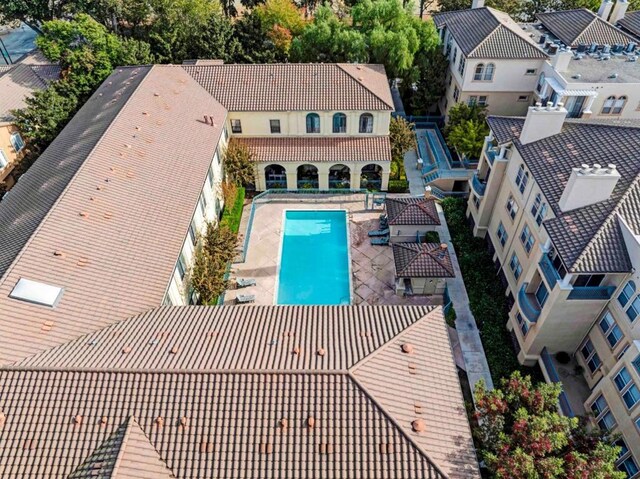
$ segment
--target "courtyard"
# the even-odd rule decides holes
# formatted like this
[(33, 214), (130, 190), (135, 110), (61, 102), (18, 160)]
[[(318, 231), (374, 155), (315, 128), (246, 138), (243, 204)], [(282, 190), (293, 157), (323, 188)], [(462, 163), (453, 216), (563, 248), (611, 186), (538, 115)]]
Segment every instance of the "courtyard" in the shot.
[[(403, 297), (395, 294), (395, 282), (392, 250), (390, 246), (371, 246), (367, 232), (378, 229), (380, 215), (385, 210), (380, 206), (372, 207), (371, 195), (368, 198), (369, 208), (365, 208), (366, 194), (329, 195), (297, 195), (291, 196), (274, 194), (269, 197), (268, 201), (257, 203), (249, 230), (251, 206), (246, 205), (240, 229), (241, 235), (250, 231), (244, 261), (232, 264), (231, 287), (225, 294), (224, 304), (234, 304), (237, 294), (249, 294), (255, 296), (255, 304), (271, 305), (275, 303), (280, 249), (283, 223), (283, 211), (288, 210), (347, 210), (350, 247), (351, 272), (352, 288), (351, 294), (353, 305), (400, 305), (407, 304), (436, 305), (442, 303), (442, 296), (417, 296)], [(240, 289), (234, 289), (235, 278), (252, 278), (256, 280), (256, 285)]]

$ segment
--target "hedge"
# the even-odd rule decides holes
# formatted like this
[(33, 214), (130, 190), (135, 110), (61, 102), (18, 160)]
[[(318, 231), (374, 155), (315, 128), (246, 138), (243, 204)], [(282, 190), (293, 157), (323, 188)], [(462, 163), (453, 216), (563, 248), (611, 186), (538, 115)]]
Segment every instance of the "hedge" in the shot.
[(404, 193), (408, 190), (409, 186), (409, 182), (406, 180), (389, 180), (388, 185), (388, 192), (393, 193)]
[(466, 200), (459, 198), (447, 198), (441, 202), (458, 259), (469, 298), (469, 304), (478, 326), (489, 366), (494, 382), (498, 383), (500, 379), (510, 377), (512, 372), (518, 370), (540, 380), (539, 370), (521, 366), (514, 350), (510, 334), (506, 328), (509, 314), (504, 289), (497, 276), (491, 256), (487, 250), (484, 240), (473, 236), (471, 229), (466, 225)]
[(245, 196), (245, 187), (238, 187), (235, 200), (234, 199), (233, 205), (225, 205), (222, 216), (221, 225), (227, 226), (232, 231), (236, 234), (239, 230)]

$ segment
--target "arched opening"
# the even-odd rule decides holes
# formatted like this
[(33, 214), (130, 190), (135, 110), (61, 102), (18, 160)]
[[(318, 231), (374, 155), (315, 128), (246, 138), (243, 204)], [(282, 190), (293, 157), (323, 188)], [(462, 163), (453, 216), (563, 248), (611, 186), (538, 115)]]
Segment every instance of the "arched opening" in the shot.
[(297, 185), (298, 189), (315, 189), (319, 188), (318, 169), (313, 165), (308, 164), (304, 164), (297, 168)]
[(347, 116), (343, 113), (335, 113), (333, 117), (333, 133), (346, 133), (347, 123)]
[(374, 164), (368, 164), (363, 167), (361, 171), (361, 181), (360, 188), (371, 190), (380, 191), (382, 184), (382, 167), (378, 165)]
[(350, 179), (351, 173), (349, 167), (345, 165), (338, 164), (331, 167), (329, 171), (329, 188), (334, 189), (350, 189)]
[(314, 113), (309, 113), (306, 117), (306, 133), (320, 133), (320, 118), (318, 114)]
[(284, 167), (277, 164), (273, 164), (265, 167), (265, 183), (267, 189), (287, 189), (287, 180), (286, 171)]
[(360, 116), (359, 131), (361, 133), (373, 133), (373, 115), (369, 113), (364, 113)]

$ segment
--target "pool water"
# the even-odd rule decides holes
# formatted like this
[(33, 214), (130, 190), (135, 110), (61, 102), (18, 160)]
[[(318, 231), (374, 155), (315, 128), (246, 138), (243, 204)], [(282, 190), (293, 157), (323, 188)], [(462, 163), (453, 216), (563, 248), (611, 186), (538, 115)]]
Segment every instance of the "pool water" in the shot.
[(350, 277), (347, 222), (346, 212), (342, 210), (286, 210), (284, 214), (284, 221), (277, 296), (277, 304), (298, 305), (325, 305), (350, 304)]

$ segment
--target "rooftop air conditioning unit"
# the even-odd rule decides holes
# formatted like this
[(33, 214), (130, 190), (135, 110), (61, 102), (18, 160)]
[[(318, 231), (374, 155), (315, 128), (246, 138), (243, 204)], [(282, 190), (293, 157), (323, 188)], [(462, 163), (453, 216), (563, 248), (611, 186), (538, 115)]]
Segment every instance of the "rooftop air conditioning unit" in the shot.
[(572, 77), (572, 78), (577, 80), (581, 79), (581, 74), (577, 73), (579, 74), (574, 74)]
[(627, 57), (627, 61), (630, 62), (636, 62), (638, 57), (635, 55), (631, 55)]

